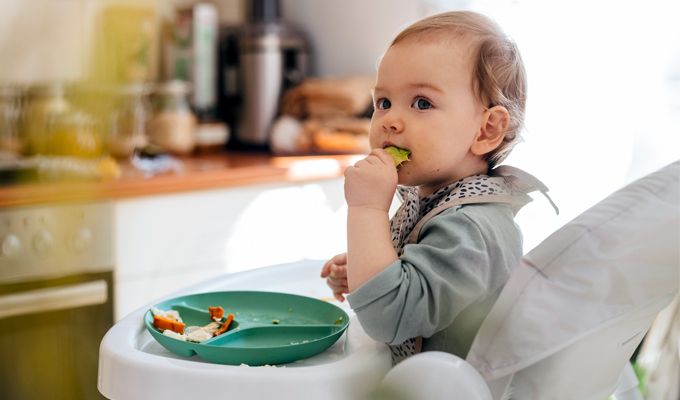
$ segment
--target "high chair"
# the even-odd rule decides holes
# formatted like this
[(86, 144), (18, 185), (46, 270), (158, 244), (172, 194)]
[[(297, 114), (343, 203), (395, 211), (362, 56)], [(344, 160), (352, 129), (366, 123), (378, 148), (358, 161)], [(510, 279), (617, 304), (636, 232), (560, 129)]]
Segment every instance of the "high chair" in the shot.
[(680, 261), (680, 160), (637, 180), (607, 197), (555, 232), (525, 256), (510, 278), (480, 329), (465, 360), (447, 353), (427, 352), (411, 357), (390, 370), (381, 384), (392, 391), (401, 392), (405, 399), (437, 399), (496, 400), (509, 398), (527, 400), (573, 400), (640, 399), (636, 378), (629, 363), (632, 354), (641, 342), (656, 316), (678, 294)]

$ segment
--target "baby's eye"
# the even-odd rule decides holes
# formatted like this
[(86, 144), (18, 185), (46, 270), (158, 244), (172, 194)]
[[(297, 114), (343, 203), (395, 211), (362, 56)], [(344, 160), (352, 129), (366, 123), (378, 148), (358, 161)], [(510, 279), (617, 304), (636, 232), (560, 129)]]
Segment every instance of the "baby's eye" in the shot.
[(391, 107), (391, 103), (388, 99), (384, 98), (381, 98), (376, 101), (376, 108), (379, 109), (388, 109)]
[(412, 107), (419, 110), (423, 110), (432, 108), (432, 104), (427, 100), (423, 98), (416, 98), (412, 104)]

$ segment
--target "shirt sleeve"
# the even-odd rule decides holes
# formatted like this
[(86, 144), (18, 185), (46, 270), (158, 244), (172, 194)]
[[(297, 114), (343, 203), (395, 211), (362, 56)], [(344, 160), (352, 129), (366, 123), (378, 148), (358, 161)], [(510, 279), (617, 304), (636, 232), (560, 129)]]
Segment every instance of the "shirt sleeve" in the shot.
[(488, 240), (476, 222), (462, 211), (448, 210), (426, 222), (417, 244), (407, 244), (401, 257), (350, 294), (348, 299), (366, 333), (376, 340), (391, 344), (398, 344), (409, 338), (420, 336), (428, 337), (449, 326), (460, 312), (473, 303), (486, 297), (491, 267), (488, 244)]

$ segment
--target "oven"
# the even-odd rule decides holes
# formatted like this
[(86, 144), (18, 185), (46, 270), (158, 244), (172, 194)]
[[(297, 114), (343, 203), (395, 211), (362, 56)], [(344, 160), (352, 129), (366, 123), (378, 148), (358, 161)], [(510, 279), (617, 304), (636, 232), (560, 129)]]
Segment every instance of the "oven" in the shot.
[(97, 372), (99, 345), (103, 336), (113, 324), (113, 247), (112, 236), (113, 205), (107, 202), (80, 204), (65, 204), (34, 207), (16, 207), (0, 209), (0, 399), (22, 400), (27, 399), (103, 399), (97, 389)]

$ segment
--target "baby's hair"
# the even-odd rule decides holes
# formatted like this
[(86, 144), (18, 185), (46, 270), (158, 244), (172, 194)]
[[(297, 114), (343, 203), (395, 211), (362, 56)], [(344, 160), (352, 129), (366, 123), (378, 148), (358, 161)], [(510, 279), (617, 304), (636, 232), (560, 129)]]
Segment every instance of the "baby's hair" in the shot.
[(524, 123), (527, 81), (524, 66), (516, 44), (511, 40), (493, 20), (481, 14), (469, 11), (453, 11), (434, 15), (418, 21), (408, 27), (398, 34), (391, 44), (392, 46), (408, 38), (420, 38), (428, 36), (440, 38), (442, 34), (468, 39), (474, 47), (473, 56), (473, 88), (478, 98), (484, 106), (489, 108), (500, 105), (507, 109), (510, 117), (509, 125), (502, 143), (498, 148), (486, 155), (486, 160), (491, 168), (503, 161), (520, 139), (520, 133)]

